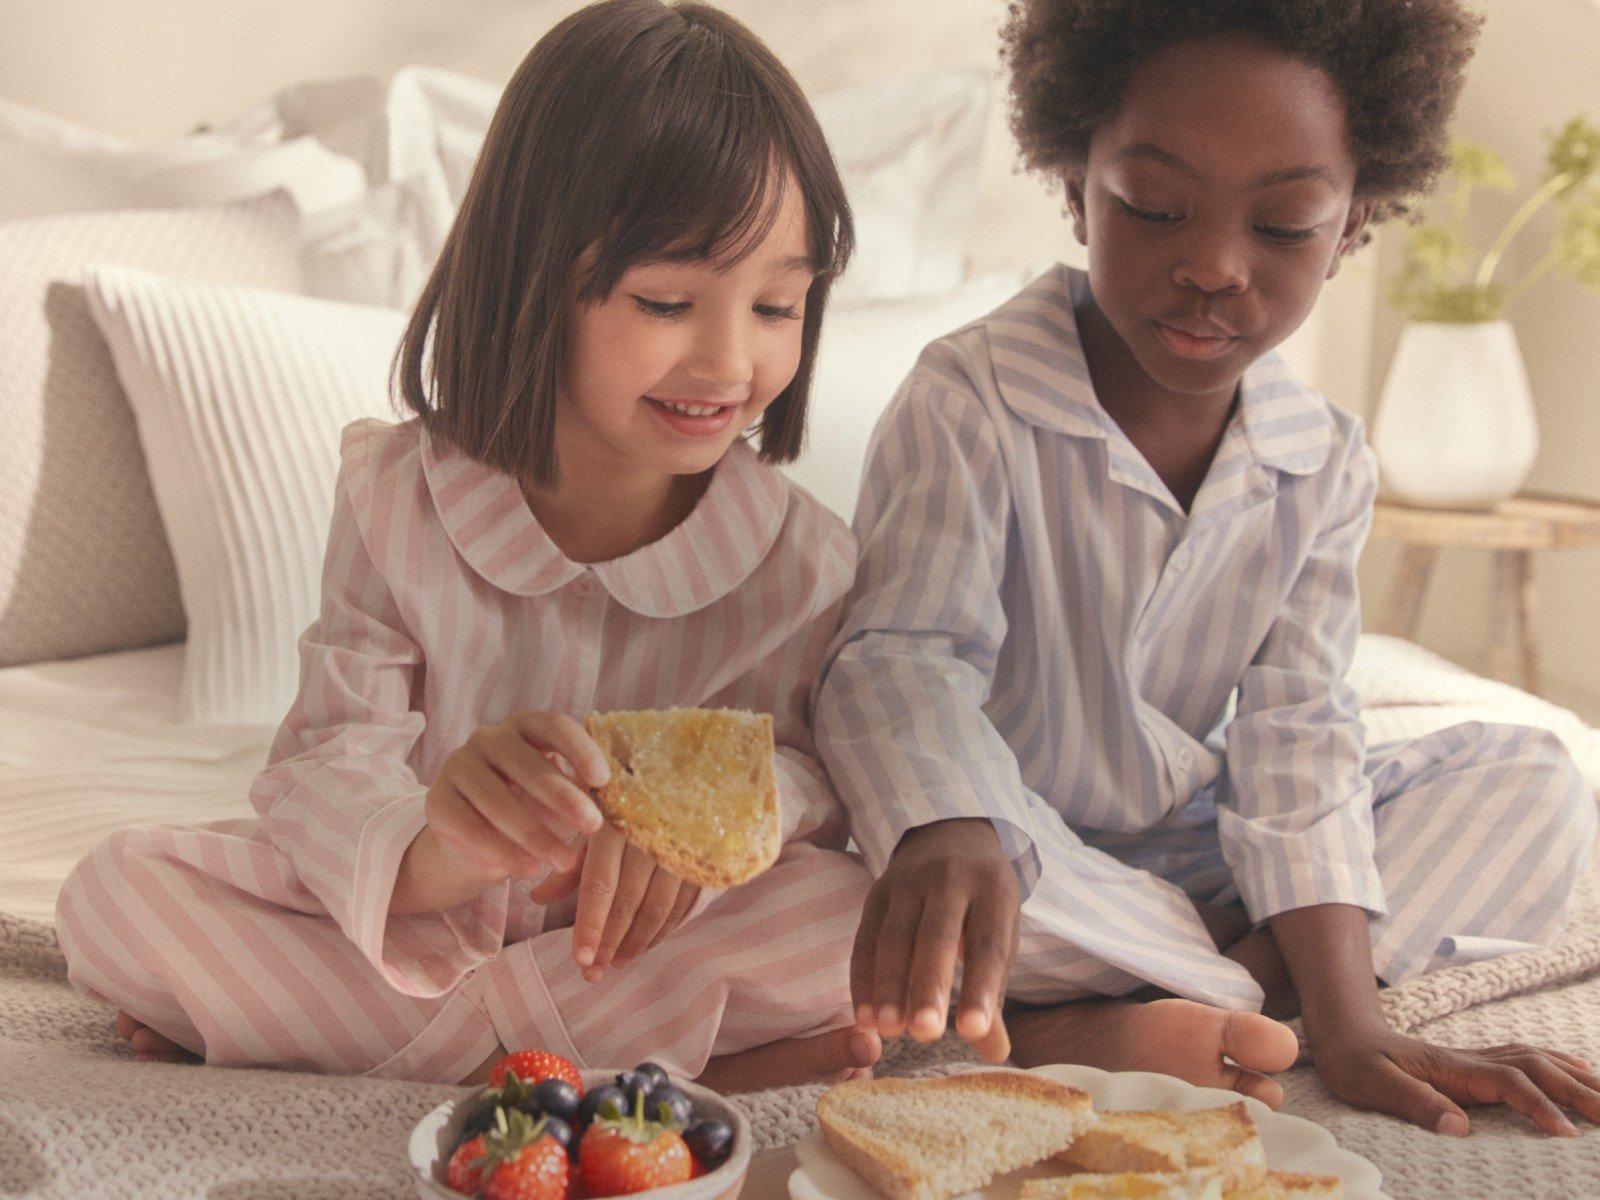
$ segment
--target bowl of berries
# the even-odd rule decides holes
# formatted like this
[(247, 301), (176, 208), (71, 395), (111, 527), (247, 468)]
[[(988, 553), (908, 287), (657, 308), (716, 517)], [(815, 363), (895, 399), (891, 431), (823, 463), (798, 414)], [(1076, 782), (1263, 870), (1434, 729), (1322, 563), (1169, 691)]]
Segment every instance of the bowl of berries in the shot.
[(751, 1155), (751, 1134), (744, 1114), (713, 1091), (677, 1078), (652, 1062), (624, 1071), (579, 1071), (573, 1063), (543, 1051), (520, 1051), (495, 1064), (487, 1085), (431, 1111), (411, 1132), (409, 1154), (422, 1200), (586, 1200), (651, 1192), (653, 1200), (734, 1200), (743, 1183)]

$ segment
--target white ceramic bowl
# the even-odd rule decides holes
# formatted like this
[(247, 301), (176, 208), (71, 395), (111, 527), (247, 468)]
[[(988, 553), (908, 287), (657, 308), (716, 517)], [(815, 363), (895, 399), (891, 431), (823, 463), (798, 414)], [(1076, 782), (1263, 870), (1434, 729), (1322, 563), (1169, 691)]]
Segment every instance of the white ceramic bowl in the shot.
[[(673, 1076), (670, 1081), (683, 1090), (693, 1105), (696, 1119), (717, 1117), (727, 1121), (735, 1131), (730, 1157), (715, 1170), (686, 1182), (641, 1193), (653, 1200), (735, 1200), (744, 1182), (752, 1152), (752, 1137), (748, 1122), (740, 1110), (711, 1090)], [(421, 1200), (459, 1200), (460, 1194), (445, 1186), (445, 1172), (450, 1157), (461, 1140), (461, 1131), (471, 1113), (479, 1106), (482, 1087), (474, 1087), (470, 1092), (431, 1111), (413, 1128), (407, 1148)], [(586, 1090), (613, 1080), (618, 1071), (589, 1070), (581, 1072)]]

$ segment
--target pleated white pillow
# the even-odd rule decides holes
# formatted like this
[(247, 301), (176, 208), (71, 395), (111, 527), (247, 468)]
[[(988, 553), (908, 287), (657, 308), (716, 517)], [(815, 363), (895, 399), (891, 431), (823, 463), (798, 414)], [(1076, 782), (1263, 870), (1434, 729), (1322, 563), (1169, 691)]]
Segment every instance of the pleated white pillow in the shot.
[(401, 416), (389, 398), (389, 366), (406, 320), (405, 313), (256, 289), (181, 282), (124, 266), (94, 265), (84, 271), (85, 291), (130, 403), (175, 564), (189, 631), (179, 700), (181, 719), (199, 724), (277, 722), (294, 699), (298, 682), (297, 638), (318, 612), (322, 558), (328, 532), (342, 427), (365, 416), (396, 421)]

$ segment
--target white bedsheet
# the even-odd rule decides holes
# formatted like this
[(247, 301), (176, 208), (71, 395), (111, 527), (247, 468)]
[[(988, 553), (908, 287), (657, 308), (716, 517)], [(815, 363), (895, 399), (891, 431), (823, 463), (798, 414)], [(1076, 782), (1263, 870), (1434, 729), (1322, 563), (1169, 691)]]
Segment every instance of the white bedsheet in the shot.
[[(184, 645), (177, 644), (0, 670), (0, 911), (37, 920), (52, 921), (56, 894), (72, 866), (110, 831), (127, 824), (189, 823), (250, 814), (247, 785), (264, 763), (276, 725), (185, 727), (175, 717)], [(1498, 720), (1545, 726), (1561, 736), (1594, 788), (1600, 791), (1600, 733), (1569, 712), (1507, 686), (1482, 679), (1413, 644), (1370, 635), (1362, 641), (1350, 676), (1365, 702), (1369, 740), (1375, 743), (1413, 736), (1463, 720)]]

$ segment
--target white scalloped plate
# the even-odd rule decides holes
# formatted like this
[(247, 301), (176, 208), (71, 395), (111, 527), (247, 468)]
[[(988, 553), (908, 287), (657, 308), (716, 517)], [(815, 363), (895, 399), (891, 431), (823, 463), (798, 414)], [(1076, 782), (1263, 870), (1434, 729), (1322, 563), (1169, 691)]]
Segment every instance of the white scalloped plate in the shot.
[[(1258, 1101), (1227, 1090), (1198, 1087), (1171, 1076), (1145, 1072), (1111, 1072), (1080, 1065), (1047, 1065), (1031, 1071), (1090, 1093), (1097, 1111), (1134, 1109), (1188, 1111), (1234, 1103), (1243, 1099), (1260, 1133), (1269, 1168), (1335, 1176), (1343, 1180), (1346, 1200), (1388, 1200), (1381, 1191), (1382, 1173), (1366, 1159), (1338, 1146), (1330, 1132), (1306, 1119), (1274, 1111)], [(882, 1200), (873, 1189), (831, 1154), (818, 1130), (795, 1146), (799, 1165), (788, 1181), (792, 1200)], [(1055, 1173), (1038, 1167), (1007, 1174), (971, 1197), (986, 1200), (1017, 1200), (1022, 1180)]]

